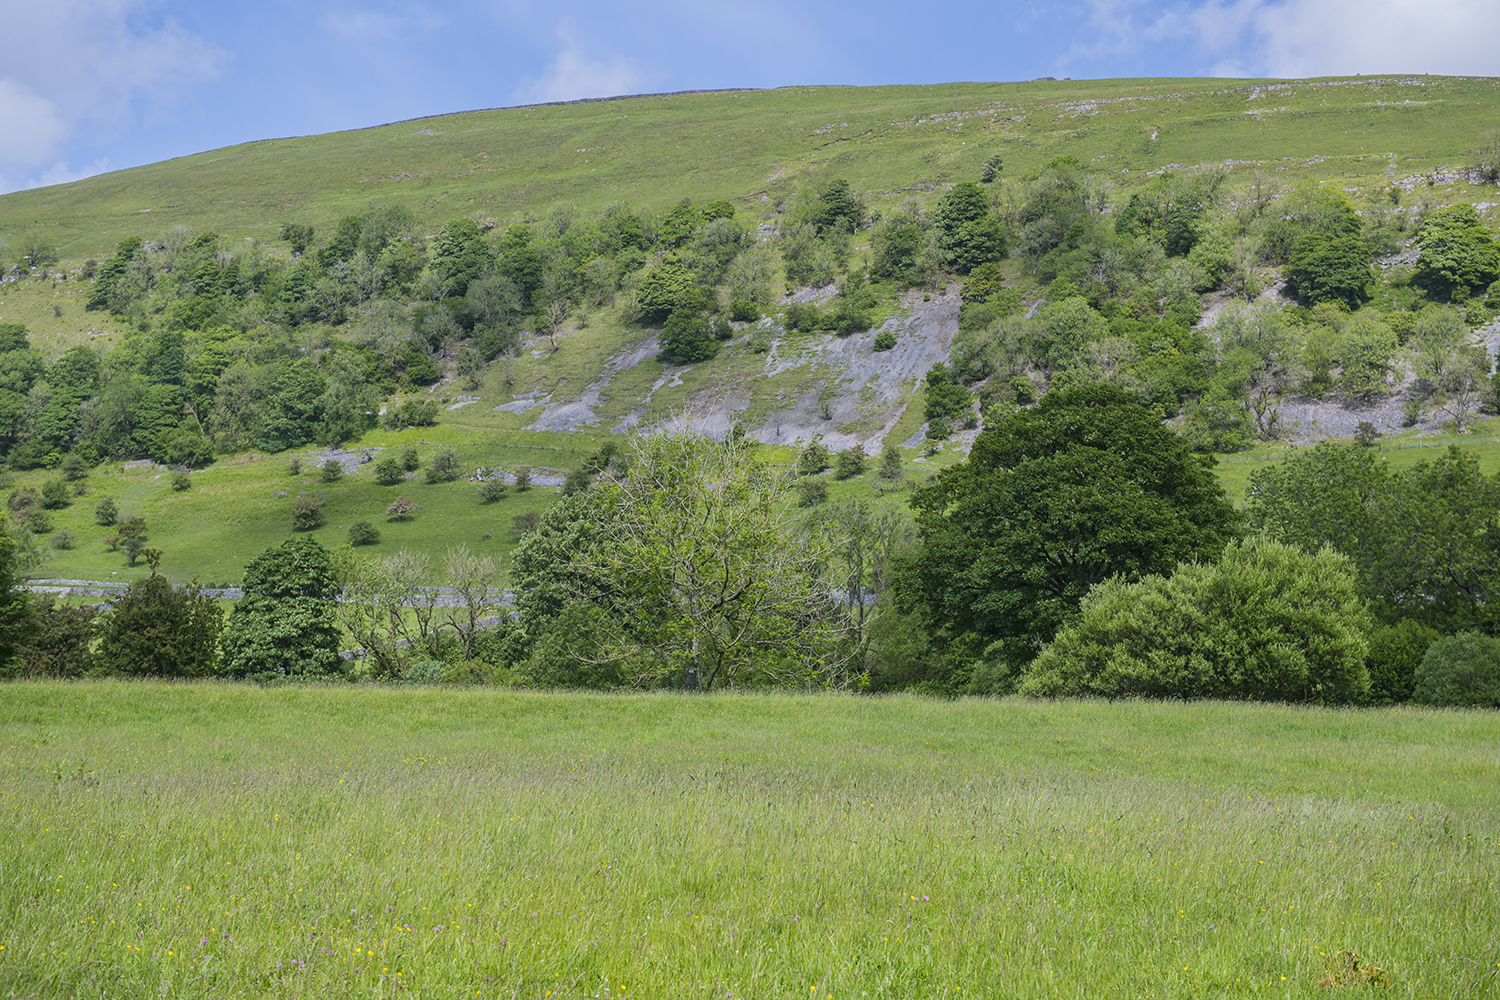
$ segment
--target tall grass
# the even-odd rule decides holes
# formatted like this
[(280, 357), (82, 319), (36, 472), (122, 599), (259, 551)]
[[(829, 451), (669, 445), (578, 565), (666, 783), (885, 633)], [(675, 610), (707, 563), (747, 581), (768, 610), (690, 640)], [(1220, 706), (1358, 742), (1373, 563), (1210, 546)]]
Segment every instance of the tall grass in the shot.
[(772, 695), (615, 697), (387, 689), (309, 689), (107, 683), (7, 685), (1, 700), (0, 988), (15, 996), (550, 997), (1322, 996), (1355, 951), (1390, 979), (1385, 997), (1488, 996), (1499, 992), (1500, 716), (1482, 713), (1323, 710), (1222, 704), (955, 702)]

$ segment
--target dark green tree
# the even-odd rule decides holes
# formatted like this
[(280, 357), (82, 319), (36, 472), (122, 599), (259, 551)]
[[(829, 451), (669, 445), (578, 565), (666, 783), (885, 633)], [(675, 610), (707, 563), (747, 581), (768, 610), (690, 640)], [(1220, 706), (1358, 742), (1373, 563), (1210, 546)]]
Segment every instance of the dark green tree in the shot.
[(311, 535), (286, 541), (278, 548), (269, 548), (247, 565), (242, 585), (244, 595), (236, 605), (221, 639), (224, 652), (223, 673), (232, 677), (251, 680), (336, 678), (345, 672), (340, 654), (336, 607), (341, 585), (329, 554)]
[(933, 632), (948, 644), (960, 643), (976, 654), (987, 644), (1001, 643), (1003, 656), (1013, 668), (1028, 662), (1075, 613), (1088, 589), (1115, 575), (1130, 581), (1171, 570), (1179, 561), (1212, 561), (1239, 532), (1240, 518), (1211, 471), (1212, 461), (1193, 456), (1185, 443), (1131, 393), (1108, 386), (1086, 385), (1049, 392), (1036, 407), (1013, 414), (979, 436), (967, 461), (943, 471), (912, 497), (922, 548), (903, 568), (900, 587), (903, 604), (920, 610)]
[(661, 360), (670, 364), (687, 364), (711, 359), (717, 354), (719, 346), (708, 318), (700, 313), (679, 310), (668, 317), (659, 339)]
[(393, 456), (388, 455), (375, 464), (374, 472), (377, 484), (384, 486), (392, 486), (400, 484), (405, 478), (405, 471), (400, 460)]
[(469, 284), (480, 277), (496, 260), (473, 219), (464, 218), (449, 222), (435, 241), (431, 271), (448, 284), (448, 295), (462, 297), (466, 294)]
[(223, 613), (216, 600), (204, 594), (197, 584), (177, 589), (154, 571), (148, 578), (132, 583), (111, 609), (96, 620), (96, 665), (107, 673), (130, 676), (176, 677), (202, 677), (214, 674), (218, 658), (218, 640), (223, 627)]
[(1311, 232), (1297, 241), (1285, 272), (1288, 290), (1304, 304), (1313, 305), (1323, 302), (1341, 302), (1356, 309), (1369, 295), (1369, 288), (1375, 280), (1371, 267), (1373, 256), (1368, 246), (1356, 236), (1327, 236)]
[(0, 516), (0, 675), (9, 670), (19, 645), (31, 636), (34, 625), (33, 611), (29, 593), (22, 585), (17, 575), (16, 554), (16, 543), (4, 518)]

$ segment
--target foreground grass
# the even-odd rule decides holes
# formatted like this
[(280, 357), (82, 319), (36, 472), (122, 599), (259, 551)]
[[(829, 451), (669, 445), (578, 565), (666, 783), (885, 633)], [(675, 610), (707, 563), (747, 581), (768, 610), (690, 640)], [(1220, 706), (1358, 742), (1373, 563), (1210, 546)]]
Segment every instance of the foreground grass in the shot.
[(1500, 715), (1409, 711), (1349, 712), (1253, 706), (890, 700), (798, 696), (627, 697), (378, 689), (284, 689), (108, 683), (7, 685), (1, 700), (0, 989), (10, 996), (533, 997), (1316, 996), (1350, 949), (1390, 974), (1386, 997), (1496, 995), (1500, 901)]

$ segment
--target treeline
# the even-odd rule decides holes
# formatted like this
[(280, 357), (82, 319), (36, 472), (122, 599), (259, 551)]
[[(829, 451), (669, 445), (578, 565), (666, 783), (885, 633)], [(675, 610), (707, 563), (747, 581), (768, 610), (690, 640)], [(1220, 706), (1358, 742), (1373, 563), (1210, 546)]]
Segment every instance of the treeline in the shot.
[[(195, 588), (173, 589), (153, 573), (103, 613), (28, 601), (13, 585), (14, 541), (0, 537), (6, 587), (0, 624), (11, 675), (147, 674), (270, 681), (339, 679), (621, 690), (784, 687), (940, 694), (1246, 699), (1356, 705), (1418, 704), (1500, 707), (1500, 530), (1500, 477), (1480, 474), (1476, 459), (1456, 448), (1408, 471), (1391, 473), (1371, 446), (1328, 442), (1256, 474), (1245, 511), (1229, 503), (1210, 466), (1130, 391), (1096, 383), (1056, 390), (980, 435), (970, 456), (912, 492), (913, 515), (859, 501), (802, 508), (794, 499), (828, 464), (810, 449), (792, 474), (770, 468), (740, 436), (719, 443), (688, 435), (658, 435), (594, 456), (519, 544), (507, 579), (492, 560), (456, 547), (437, 557), (409, 553), (367, 558), (346, 545), (330, 553), (307, 535), (265, 552), (246, 568), (245, 597), (227, 619)], [(891, 481), (902, 474), (883, 460), (878, 474)], [(353, 660), (339, 654), (341, 640), (358, 647)]]

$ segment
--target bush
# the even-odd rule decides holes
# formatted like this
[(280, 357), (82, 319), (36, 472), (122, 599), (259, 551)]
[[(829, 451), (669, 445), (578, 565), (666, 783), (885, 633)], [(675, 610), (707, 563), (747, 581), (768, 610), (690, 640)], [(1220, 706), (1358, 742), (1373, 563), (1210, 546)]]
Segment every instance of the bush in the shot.
[(33, 598), (33, 630), (17, 648), (17, 665), (21, 676), (30, 678), (51, 677), (76, 678), (84, 676), (93, 665), (91, 646), (93, 623), (100, 610), (95, 606), (74, 607), (59, 605), (51, 595)]
[(897, 336), (894, 331), (887, 329), (879, 332), (874, 339), (873, 348), (875, 352), (883, 352), (893, 349), (897, 342)]
[(348, 532), (348, 541), (351, 546), (373, 545), (378, 543), (380, 539), (380, 532), (369, 521), (360, 520), (351, 525)]
[(799, 505), (803, 507), (810, 507), (818, 505), (826, 501), (828, 496), (828, 483), (821, 479), (802, 479), (795, 484)]
[(53, 529), (53, 523), (51, 513), (45, 508), (38, 507), (27, 512), (24, 521), (25, 527), (33, 533), (38, 535), (50, 533)]
[(760, 319), (761, 315), (760, 308), (752, 301), (748, 299), (733, 299), (729, 307), (729, 319), (738, 322), (754, 322)]
[(172, 480), (172, 488), (174, 491), (181, 492), (191, 489), (192, 483), (190, 475), (184, 472), (178, 472), (173, 475)]
[(301, 463), (299, 459), (294, 457), (287, 462), (287, 474), (291, 477), (296, 477), (301, 475)]
[(1470, 631), (1442, 637), (1432, 642), (1415, 674), (1411, 701), (1423, 705), (1474, 707), (1500, 707), (1500, 639)]
[(53, 510), (67, 507), (71, 498), (71, 490), (64, 479), (59, 478), (47, 481), (41, 489), (41, 501), (43, 507)]
[(330, 457), (320, 468), (320, 475), (323, 482), (331, 484), (338, 481), (343, 475), (343, 468), (341, 463), (336, 459)]
[(322, 525), (326, 518), (322, 497), (301, 493), (294, 501), (292, 513), (292, 521), (294, 530), (305, 531), (312, 530)]
[(839, 452), (835, 463), (834, 472), (835, 478), (842, 481), (861, 475), (865, 469), (868, 457), (864, 451), (862, 444)]
[(1170, 577), (1152, 575), (1132, 584), (1117, 576), (1092, 588), (1082, 603), (1080, 618), (1063, 630), (1029, 667), (1019, 690), (1033, 696), (1101, 696), (1109, 698), (1214, 698), (1333, 703), (1362, 699), (1370, 687), (1366, 670), (1368, 617), (1347, 558), (1326, 547), (1315, 556), (1279, 542), (1256, 538), (1229, 546), (1216, 564), (1181, 563)]
[(532, 477), (532, 469), (528, 466), (521, 466), (514, 471), (515, 485), (518, 492), (524, 492), (530, 489)]
[(480, 485), (478, 491), (482, 502), (486, 504), (494, 503), (502, 499), (508, 491), (508, 486), (503, 479), (496, 478), (483, 481)]
[(1441, 636), (1440, 631), (1410, 619), (1403, 619), (1394, 624), (1375, 627), (1369, 634), (1370, 651), (1366, 663), (1371, 685), (1365, 704), (1376, 705), (1400, 704), (1411, 700), (1415, 676), (1430, 645)]
[(404, 470), (409, 472), (417, 470), (421, 465), (416, 447), (408, 447), (403, 453), (401, 459), (401, 465)]
[(808, 444), (797, 457), (796, 470), (801, 475), (815, 475), (829, 468), (831, 461), (831, 455), (827, 448), (819, 442), (815, 441)]
[(453, 481), (459, 477), (459, 463), (455, 452), (451, 449), (443, 449), (436, 454), (429, 465), (426, 477), (427, 482), (433, 484)]
[(374, 471), (377, 484), (384, 486), (392, 486), (400, 484), (405, 479), (405, 470), (399, 460), (392, 456), (388, 456), (376, 463)]
[(516, 537), (520, 537), (535, 531), (539, 523), (541, 515), (535, 511), (529, 511), (513, 516), (511, 534)]

